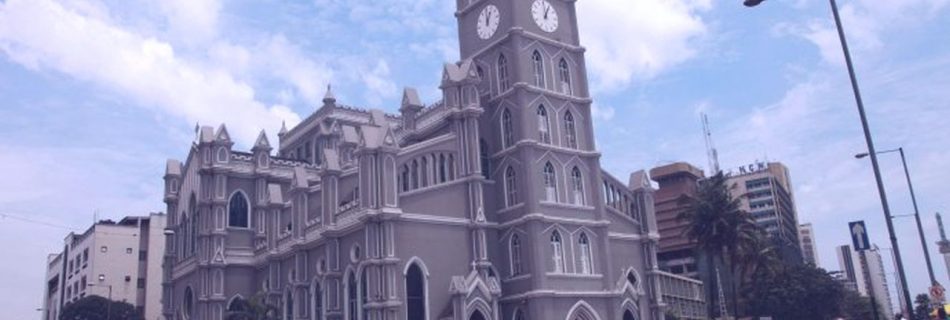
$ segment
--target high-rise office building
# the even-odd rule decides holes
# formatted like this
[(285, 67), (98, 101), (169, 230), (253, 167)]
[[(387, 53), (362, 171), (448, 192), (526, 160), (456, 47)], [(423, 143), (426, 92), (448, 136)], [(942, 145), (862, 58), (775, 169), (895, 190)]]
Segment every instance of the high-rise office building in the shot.
[(687, 222), (679, 219), (680, 215), (688, 209), (690, 199), (695, 197), (699, 181), (704, 178), (703, 171), (685, 162), (678, 162), (657, 167), (650, 170), (650, 176), (659, 186), (654, 195), (655, 211), (658, 230), (660, 237), (657, 256), (660, 268), (665, 271), (675, 274), (700, 279), (698, 264), (696, 257), (695, 242), (689, 240), (685, 233)]
[(881, 249), (875, 245), (871, 250), (866, 250), (863, 255), (859, 252), (853, 251), (849, 245), (844, 245), (836, 248), (839, 264), (845, 277), (851, 282), (855, 284), (857, 292), (862, 296), (869, 297), (873, 296), (877, 303), (880, 305), (882, 314), (887, 315), (893, 315), (892, 303), (887, 283), (887, 279), (882, 257), (880, 253)]
[(815, 266), (819, 266), (818, 255), (816, 249), (815, 236), (813, 227), (811, 223), (807, 223), (799, 226), (798, 233), (799, 231), (799, 239), (802, 253), (802, 257), (804, 262)]
[(64, 307), (88, 295), (96, 295), (116, 301), (126, 302), (138, 308), (145, 319), (157, 319), (161, 318), (162, 268), (162, 259), (165, 247), (164, 232), (166, 215), (153, 213), (148, 216), (136, 217), (126, 217), (118, 222), (100, 221), (81, 234), (69, 233), (65, 238), (63, 250), (59, 253), (49, 255), (46, 264), (46, 283), (44, 292), (43, 319), (48, 320), (58, 319)]
[(790, 175), (786, 166), (777, 162), (768, 163), (758, 163), (741, 167), (735, 172), (730, 173), (727, 182), (733, 197), (739, 199), (741, 203), (741, 209), (751, 214), (758, 225), (767, 232), (775, 245), (782, 261), (786, 263), (802, 263), (802, 253), (798, 238), (798, 221), (792, 191)]

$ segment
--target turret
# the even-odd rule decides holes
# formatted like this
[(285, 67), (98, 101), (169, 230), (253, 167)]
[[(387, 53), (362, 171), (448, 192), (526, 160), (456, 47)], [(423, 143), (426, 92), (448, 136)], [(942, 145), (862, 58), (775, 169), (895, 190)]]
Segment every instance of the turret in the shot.
[(264, 130), (262, 130), (259, 135), (254, 145), (251, 150), (255, 161), (255, 165), (258, 170), (263, 169), (269, 168), (270, 156), (270, 152), (272, 148), (269, 143), (268, 139)]
[(421, 110), (424, 108), (418, 95), (416, 89), (408, 87), (404, 89), (401, 106), (399, 110), (401, 113), (403, 123), (403, 127), (405, 130), (412, 131), (416, 130), (416, 118)]
[(225, 164), (229, 162), (232, 147), (234, 143), (231, 139), (225, 124), (221, 124), (215, 134), (214, 142), (212, 142), (214, 158), (214, 162), (217, 164)]
[(176, 160), (170, 159), (166, 161), (166, 171), (164, 176), (165, 184), (165, 202), (170, 205), (177, 202), (181, 185), (182, 171), (182, 166), (180, 162)]

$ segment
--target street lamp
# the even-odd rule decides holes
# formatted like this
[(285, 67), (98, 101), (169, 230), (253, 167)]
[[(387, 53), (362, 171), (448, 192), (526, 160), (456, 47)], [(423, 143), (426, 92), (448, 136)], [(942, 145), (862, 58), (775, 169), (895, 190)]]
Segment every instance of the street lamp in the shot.
[[(935, 286), (939, 284), (935, 277), (924, 232), (923, 231), (917, 203), (908, 168), (906, 161), (905, 154), (902, 147), (898, 147), (900, 148), (876, 152), (878, 154), (882, 154), (886, 153), (899, 152), (901, 156), (902, 164), (904, 170), (907, 183), (909, 188), (912, 201), (914, 208), (914, 212), (913, 214), (916, 220), (917, 227), (924, 255), (930, 281), (931, 281), (931, 286)], [(855, 158), (860, 159), (867, 157), (870, 153), (862, 153), (855, 155)]]
[[(835, 0), (829, 0), (848, 71), (867, 146), (868, 153), (870, 157), (880, 199), (892, 247), (895, 255), (903, 293), (905, 302), (908, 307), (906, 311), (908, 318), (914, 318), (912, 305), (908, 288), (902, 260), (900, 255), (898, 241), (894, 229), (877, 157), (877, 156), (863, 104), (851, 57), (846, 40), (837, 5)], [(764, 0), (744, 0), (744, 5), (751, 7), (759, 4)]]
[[(103, 286), (108, 288), (108, 297), (107, 308), (106, 319), (109, 320), (111, 319), (111, 306), (113, 302), (112, 301), (112, 285), (98, 285), (96, 284), (90, 283), (86, 285), (89, 287), (103, 287)], [(105, 275), (100, 274), (98, 278), (99, 282), (103, 282), (105, 279)]]

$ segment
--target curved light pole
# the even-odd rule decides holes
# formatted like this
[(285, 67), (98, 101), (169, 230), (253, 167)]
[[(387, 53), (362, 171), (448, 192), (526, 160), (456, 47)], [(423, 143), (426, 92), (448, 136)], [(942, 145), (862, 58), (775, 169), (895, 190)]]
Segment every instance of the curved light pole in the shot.
[[(935, 277), (925, 235), (923, 231), (919, 214), (919, 210), (911, 180), (903, 148), (899, 147), (900, 148), (876, 152), (879, 154), (898, 152), (900, 153), (902, 164), (909, 189), (914, 209), (914, 215), (924, 255), (931, 286), (939, 285)], [(860, 159), (868, 156), (868, 153), (863, 153), (855, 155), (856, 159)]]
[[(908, 318), (914, 319), (913, 310), (902, 261), (897, 238), (894, 230), (888, 202), (885, 191), (876, 152), (867, 119), (853, 65), (840, 17), (837, 5), (835, 0), (829, 0), (848, 71), (855, 99), (871, 161), (877, 187), (890, 240), (896, 259), (898, 272), (901, 280), (901, 289), (904, 294), (904, 299), (907, 307), (906, 311)], [(759, 4), (765, 0), (744, 0), (743, 4), (748, 7), (753, 7)]]
[[(112, 285), (99, 285), (91, 283), (90, 283), (86, 286), (91, 287), (107, 287), (108, 289), (108, 299), (107, 308), (106, 319), (109, 320), (111, 319), (111, 307), (113, 303), (112, 298)], [(102, 282), (105, 280), (104, 275), (100, 275), (99, 277), (99, 281)]]

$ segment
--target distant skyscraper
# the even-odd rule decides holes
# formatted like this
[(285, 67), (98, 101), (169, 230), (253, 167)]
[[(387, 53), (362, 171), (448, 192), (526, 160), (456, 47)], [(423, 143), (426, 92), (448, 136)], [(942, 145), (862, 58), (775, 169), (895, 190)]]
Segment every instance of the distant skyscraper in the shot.
[(759, 226), (765, 229), (777, 247), (781, 260), (786, 263), (802, 263), (802, 252), (798, 239), (798, 225), (796, 212), (788, 168), (777, 161), (768, 163), (758, 163), (738, 168), (738, 173), (730, 172), (727, 182), (733, 197), (739, 199), (741, 203), (741, 209), (751, 214)]
[(818, 257), (816, 250), (814, 231), (811, 223), (807, 223), (799, 226), (799, 237), (803, 261), (818, 267), (819, 264)]
[(840, 267), (841, 267), (843, 274), (848, 280), (847, 282), (854, 282), (858, 293), (862, 296), (868, 297), (873, 295), (876, 301), (881, 307), (882, 314), (887, 315), (893, 315), (892, 303), (888, 288), (886, 275), (880, 253), (880, 249), (875, 245), (872, 250), (867, 250), (863, 256), (860, 253), (853, 251), (849, 245), (844, 245), (836, 248)]

